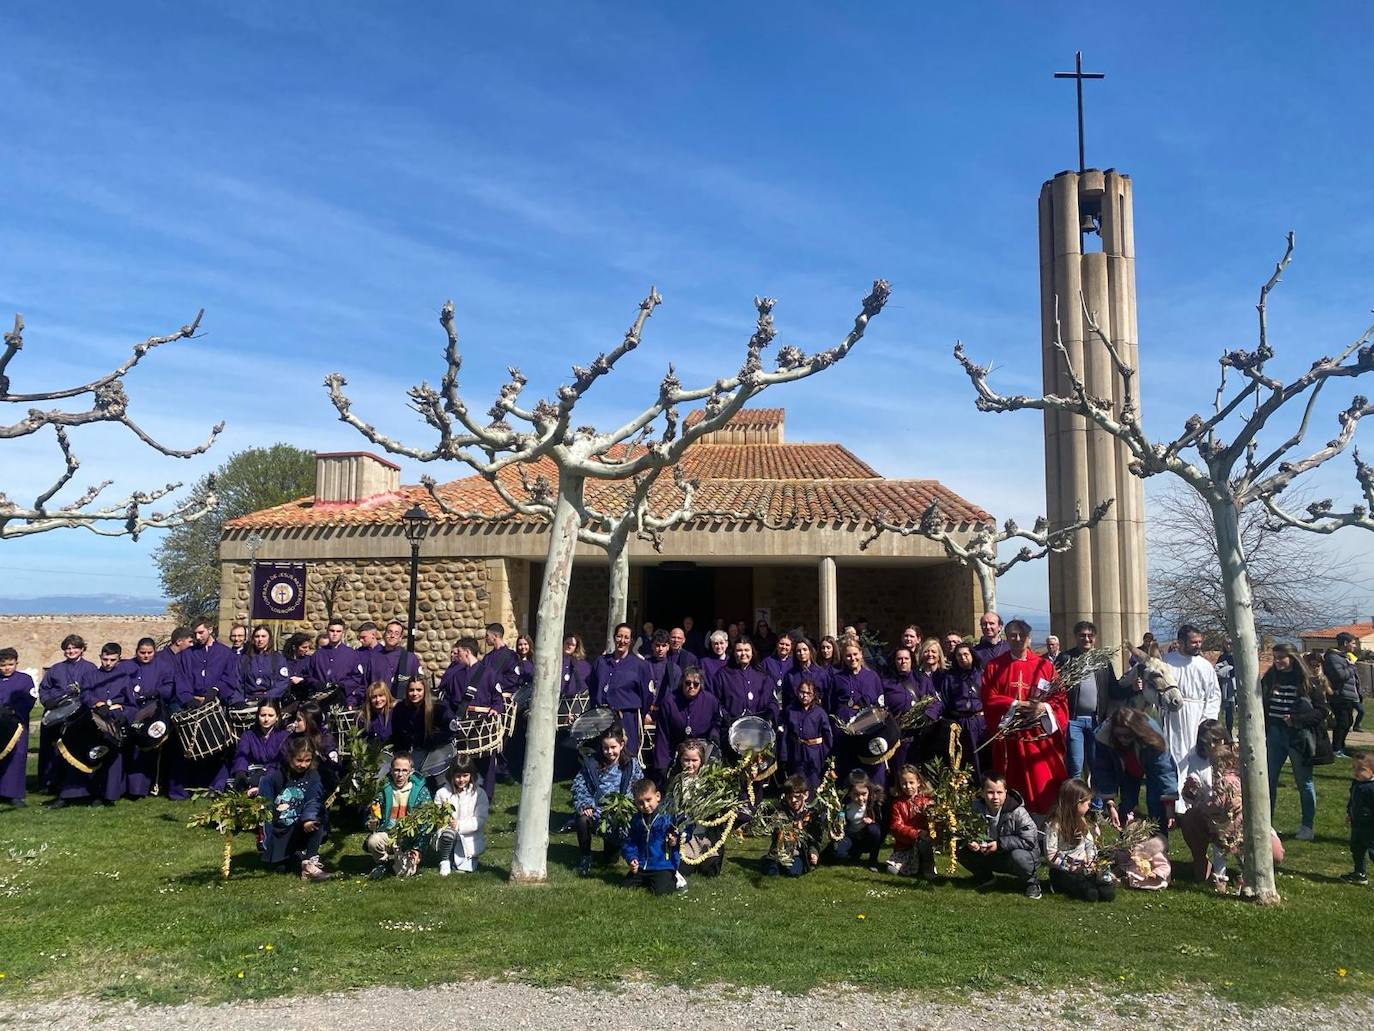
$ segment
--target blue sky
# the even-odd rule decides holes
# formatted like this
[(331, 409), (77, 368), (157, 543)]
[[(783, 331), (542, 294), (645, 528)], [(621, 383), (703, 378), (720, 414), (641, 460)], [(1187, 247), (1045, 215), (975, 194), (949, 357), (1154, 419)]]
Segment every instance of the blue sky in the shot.
[[(0, 310), (25, 313), (28, 345), (10, 369), (16, 390), (101, 372), (147, 334), (166, 332), (205, 307), (204, 337), (157, 353), (128, 381), (135, 411), (149, 430), (185, 446), (221, 417), (230, 424), (214, 453), (188, 463), (151, 456), (126, 434), (98, 429), (75, 436), (85, 470), (128, 488), (201, 475), (236, 449), (281, 440), (322, 450), (359, 447), (363, 441), (334, 419), (320, 380), (333, 368), (347, 374), (358, 411), (397, 435), (426, 439), (402, 400), (407, 385), (440, 375), (439, 304), (453, 297), (465, 348), (464, 383), (484, 405), (510, 363), (531, 374), (531, 396), (619, 338), (650, 283), (665, 296), (641, 349), (589, 403), (588, 420), (607, 422), (639, 408), (671, 359), (689, 384), (738, 366), (757, 292), (777, 297), (780, 340), (817, 348), (838, 338), (875, 275), (892, 280), (895, 297), (852, 359), (821, 377), (767, 396), (789, 409), (789, 440), (840, 440), (889, 476), (934, 476), (997, 514), (1029, 521), (1043, 509), (1039, 417), (979, 415), (948, 352), (957, 337), (1012, 390), (1039, 382), (1035, 201), (1041, 181), (1076, 163), (1072, 84), (1053, 80), (1079, 47), (1107, 80), (1088, 84), (1088, 164), (1125, 169), (1134, 177), (1143, 392), (1148, 425), (1161, 436), (1209, 400), (1216, 352), (1253, 343), (1255, 294), (1292, 227), (1300, 249), (1270, 317), (1283, 368), (1298, 368), (1360, 334), (1374, 299), (1374, 160), (1365, 141), (1374, 113), (1367, 77), (1368, 5), (1162, 4), (1085, 19), (1036, 5), (799, 4), (201, 4), (6, 4), (0, 121), (6, 146)], [(147, 545), (66, 532), (5, 544), (6, 595), (158, 591)], [(48, 482), (56, 448), (46, 439), (6, 445), (2, 489), (26, 499)], [(1044, 610), (1043, 568), (1004, 582), (1004, 609)], [(1374, 542), (1349, 530), (1330, 544), (1356, 560), (1374, 554)], [(1354, 493), (1347, 461), (1317, 483), (1320, 493)], [(1334, 390), (1325, 423), (1351, 392)]]

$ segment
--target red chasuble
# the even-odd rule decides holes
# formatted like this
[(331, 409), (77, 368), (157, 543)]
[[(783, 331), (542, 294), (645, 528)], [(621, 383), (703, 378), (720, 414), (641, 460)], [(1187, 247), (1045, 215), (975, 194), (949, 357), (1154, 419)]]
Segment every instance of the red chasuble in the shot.
[[(1008, 789), (1020, 792), (1028, 811), (1034, 814), (1048, 814), (1056, 799), (1061, 783), (1067, 776), (1065, 764), (1065, 727), (1068, 717), (1066, 694), (1059, 691), (1048, 698), (1047, 703), (1054, 716), (1056, 730), (1047, 734), (1043, 723), (1035, 728), (1014, 731), (992, 744), (992, 768), (1005, 773)], [(1028, 650), (1024, 658), (1016, 661), (1009, 652), (989, 661), (982, 675), (982, 698), (989, 733), (995, 730), (1014, 701), (1028, 701), (1040, 680), (1053, 681), (1055, 671), (1051, 661)]]

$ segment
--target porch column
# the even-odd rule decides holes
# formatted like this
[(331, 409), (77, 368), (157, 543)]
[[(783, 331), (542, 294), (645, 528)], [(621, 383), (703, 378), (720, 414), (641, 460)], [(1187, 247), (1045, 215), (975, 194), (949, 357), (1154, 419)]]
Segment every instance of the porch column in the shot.
[(836, 564), (833, 557), (825, 556), (819, 560), (819, 615), (821, 636), (838, 636), (838, 617), (836, 571)]

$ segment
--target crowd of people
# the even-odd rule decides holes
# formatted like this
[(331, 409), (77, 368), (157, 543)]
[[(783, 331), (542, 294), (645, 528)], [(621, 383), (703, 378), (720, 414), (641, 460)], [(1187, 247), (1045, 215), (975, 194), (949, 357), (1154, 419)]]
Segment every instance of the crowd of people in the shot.
[[(1233, 728), (1234, 664), (1228, 650), (1209, 661), (1199, 628), (1185, 624), (1165, 649), (1148, 636), (1123, 665), (1101, 660), (1092, 621), (1076, 623), (1074, 648), (1032, 648), (1030, 625), (987, 612), (974, 636), (950, 629), (937, 638), (910, 624), (888, 648), (860, 621), (837, 637), (725, 625), (701, 635), (689, 618), (670, 630), (618, 626), (610, 650), (589, 660), (580, 637), (568, 634), (561, 649), (560, 700), (565, 714), (600, 714), (600, 721), (560, 720), (566, 737), (579, 874), (591, 873), (598, 834), (604, 861), (625, 860), (629, 883), (663, 893), (685, 888), (687, 874), (717, 872), (725, 843), (707, 827), (680, 827), (662, 807), (665, 793), (742, 753), (740, 728), (777, 766), (757, 789), (781, 794), (764, 872), (798, 877), (823, 862), (857, 863), (930, 882), (937, 878), (930, 808), (934, 771), (956, 765), (971, 771), (984, 832), (961, 841), (957, 859), (986, 888), (1006, 877), (1031, 898), (1040, 898), (1042, 865), (1054, 890), (1079, 899), (1109, 901), (1119, 885), (1158, 889), (1169, 882), (1168, 834), (1177, 828), (1191, 855), (1186, 870), (1224, 892), (1235, 885), (1241, 801)], [(332, 619), (321, 635), (293, 634), (278, 647), (268, 626), (233, 626), (226, 645), (207, 621), (176, 629), (163, 647), (144, 637), (129, 658), (112, 642), (91, 663), (80, 635), (63, 638), (62, 657), (34, 684), (11, 647), (0, 650), (0, 801), (25, 806), (30, 714), (42, 703), (36, 784), (50, 808), (238, 789), (271, 802), (259, 844), (264, 863), (315, 880), (328, 878), (318, 853), (330, 829), (330, 803), (350, 758), (342, 739), (385, 751), (363, 841), (377, 876), (412, 875), (431, 860), (444, 876), (477, 868), (496, 780), (521, 778), (525, 711), (534, 675), (533, 642), (490, 623), (482, 640), (460, 639), (438, 680), (425, 676), (399, 622), (354, 627)], [(1374, 756), (1345, 752), (1346, 737), (1362, 712), (1353, 638), (1345, 634), (1331, 650), (1306, 656), (1280, 643), (1262, 680), (1272, 806), (1284, 765), (1292, 766), (1302, 817), (1293, 839), (1311, 841), (1315, 824), (1314, 765), (1348, 759), (1353, 767), (1348, 809), (1354, 869), (1345, 878), (1364, 885), (1374, 837)], [(1148, 818), (1154, 830), (1111, 864), (1100, 854), (1103, 831)], [(446, 819), (422, 837), (394, 833), (409, 813), (433, 801), (445, 806)], [(615, 795), (633, 803), (634, 818), (613, 828), (602, 816)], [(478, 747), (465, 735), (495, 727), (495, 740)], [(839, 804), (824, 817), (816, 803), (828, 789)]]

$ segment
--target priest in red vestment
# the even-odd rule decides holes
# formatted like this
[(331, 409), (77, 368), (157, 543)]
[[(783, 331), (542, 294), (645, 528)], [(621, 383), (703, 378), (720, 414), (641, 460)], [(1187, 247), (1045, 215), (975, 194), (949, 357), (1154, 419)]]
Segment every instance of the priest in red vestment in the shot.
[(998, 728), (1013, 705), (1036, 721), (1029, 728), (1012, 730), (992, 743), (992, 768), (1005, 773), (1008, 789), (1019, 792), (1029, 813), (1041, 815), (1051, 811), (1061, 784), (1066, 778), (1064, 729), (1068, 718), (1066, 693), (1047, 690), (1055, 680), (1054, 664), (1029, 649), (1031, 627), (1020, 619), (1010, 621), (1004, 630), (1010, 651), (989, 660), (982, 677), (982, 700), (988, 729)]

